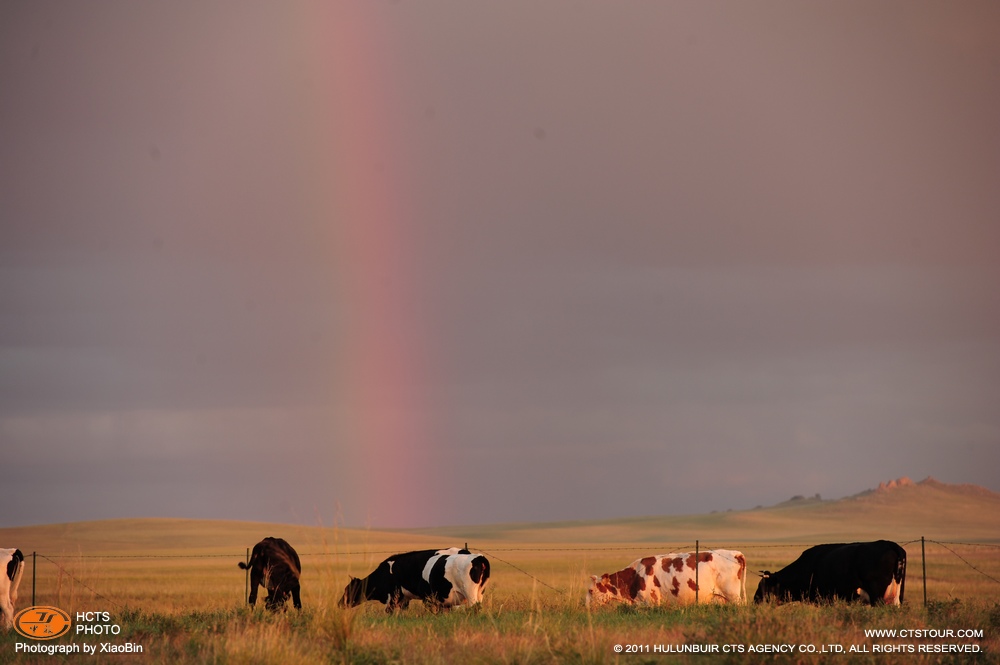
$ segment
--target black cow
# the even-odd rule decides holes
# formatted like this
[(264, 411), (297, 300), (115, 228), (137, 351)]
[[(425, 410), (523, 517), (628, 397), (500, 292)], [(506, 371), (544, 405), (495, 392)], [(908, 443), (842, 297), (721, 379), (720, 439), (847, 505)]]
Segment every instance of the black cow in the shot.
[(822, 544), (808, 549), (795, 561), (776, 573), (764, 571), (754, 598), (756, 604), (772, 599), (813, 602), (840, 599), (849, 601), (860, 600), (874, 605), (879, 604), (901, 605), (905, 586), (906, 551), (893, 541), (880, 540), (873, 542)]
[(491, 572), (487, 558), (480, 554), (473, 554), (464, 549), (449, 549), (416, 551), (394, 555), (381, 562), (371, 574), (362, 579), (352, 577), (339, 603), (341, 607), (354, 607), (367, 600), (376, 600), (385, 604), (387, 612), (406, 608), (411, 599), (420, 599), (434, 609), (448, 608), (466, 603), (474, 605), (482, 601), (484, 588)]
[(258, 586), (263, 585), (268, 591), (265, 603), (266, 608), (273, 611), (283, 608), (290, 593), (295, 609), (301, 609), (300, 588), (301, 564), (296, 551), (284, 540), (280, 538), (267, 537), (254, 546), (251, 555), (249, 565), (241, 561), (237, 565), (242, 569), (250, 569), (250, 591), (248, 602), (251, 606), (256, 605)]

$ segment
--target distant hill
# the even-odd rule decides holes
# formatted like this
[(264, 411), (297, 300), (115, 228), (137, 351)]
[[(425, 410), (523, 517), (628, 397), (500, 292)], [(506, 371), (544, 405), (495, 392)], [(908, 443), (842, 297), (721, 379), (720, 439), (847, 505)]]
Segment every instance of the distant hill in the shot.
[[(897, 490), (916, 487), (939, 491), (945, 494), (954, 496), (963, 495), (970, 497), (996, 500), (1000, 498), (1000, 493), (993, 492), (980, 486), (971, 484), (948, 484), (939, 481), (930, 476), (917, 483), (904, 476), (897, 479), (882, 482), (875, 488), (864, 490), (856, 494), (846, 497), (840, 500), (855, 500), (870, 497), (881, 498), (892, 492), (894, 501), (905, 497), (912, 499), (920, 495), (925, 490), (913, 490), (905, 489), (903, 494), (896, 493)], [(796, 506), (819, 503), (824, 501), (818, 493), (811, 497), (795, 496), (772, 507)], [(759, 505), (757, 509), (763, 508)]]
[(819, 497), (796, 497), (771, 507), (693, 515), (654, 516), (588, 521), (475, 525), (384, 531), (214, 520), (150, 519), (110, 520), (0, 529), (0, 543), (17, 546), (26, 552), (108, 554), (121, 552), (159, 554), (170, 551), (228, 554), (242, 551), (264, 536), (275, 535), (294, 540), (304, 551), (337, 553), (362, 551), (375, 555), (394, 551), (465, 544), (485, 549), (504, 544), (555, 546), (574, 544), (692, 544), (697, 540), (707, 547), (889, 539), (907, 543), (924, 536), (932, 540), (990, 543), (1000, 543), (1000, 494), (975, 485), (951, 485), (929, 478), (917, 483), (901, 478), (838, 500), (824, 500)]
[(941, 482), (929, 476), (916, 484), (906, 476), (897, 479), (883, 482), (876, 488), (867, 490), (846, 498), (853, 499), (884, 495), (894, 493), (898, 490), (904, 490), (904, 494), (914, 491), (907, 489), (915, 487), (938, 491), (950, 495), (961, 495), (989, 500), (1000, 500), (1000, 494), (977, 485), (969, 484), (949, 484)]
[(964, 539), (979, 542), (1000, 542), (1000, 494), (975, 485), (951, 485), (929, 478), (916, 483), (904, 477), (882, 483), (877, 487), (838, 500), (824, 500), (817, 495), (810, 497), (794, 497), (775, 506), (700, 515), (643, 517), (581, 522), (531, 523), (467, 526), (413, 530), (412, 533), (450, 535), (484, 539), (550, 542), (692, 542), (696, 539), (730, 543), (859, 540), (885, 538), (907, 541), (925, 536), (934, 539)]
[(170, 553), (211, 555), (235, 555), (233, 562), (243, 558), (240, 554), (266, 536), (282, 537), (294, 543), (299, 552), (324, 552), (332, 555), (345, 552), (382, 552), (439, 547), (441, 538), (381, 531), (238, 521), (161, 518), (128, 518), (8, 528), (0, 528), (0, 543), (7, 547), (16, 546), (26, 553), (36, 551), (59, 556), (70, 555), (161, 555)]

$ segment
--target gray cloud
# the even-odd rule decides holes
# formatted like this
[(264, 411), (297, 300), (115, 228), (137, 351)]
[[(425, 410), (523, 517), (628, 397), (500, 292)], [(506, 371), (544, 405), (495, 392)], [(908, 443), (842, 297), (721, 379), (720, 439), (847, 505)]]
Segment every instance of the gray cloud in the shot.
[(899, 475), (978, 483), (998, 491), (1000, 358), (999, 227), (1000, 93), (996, 87), (1000, 10), (970, 3), (649, 5), (405, 3), (340, 6), (174, 3), (162, 6), (44, 2), (0, 6), (0, 216), (0, 437), (23, 463), (0, 474), (7, 505), (43, 495), (16, 519), (45, 522), (133, 515), (239, 518), (404, 526), (511, 520), (576, 519), (749, 507), (799, 494), (847, 495)]

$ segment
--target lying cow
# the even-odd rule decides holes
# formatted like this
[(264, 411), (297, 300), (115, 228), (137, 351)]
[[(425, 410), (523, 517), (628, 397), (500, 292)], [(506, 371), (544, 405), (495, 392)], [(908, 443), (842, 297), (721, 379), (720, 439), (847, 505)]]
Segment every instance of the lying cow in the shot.
[(805, 550), (797, 560), (777, 572), (764, 571), (754, 598), (755, 604), (773, 599), (816, 602), (826, 600), (862, 601), (873, 606), (877, 604), (901, 605), (905, 585), (906, 551), (894, 542), (881, 540), (873, 542), (822, 544)]
[(591, 576), (592, 581), (586, 600), (588, 606), (616, 602), (650, 605), (663, 603), (684, 605), (696, 603), (696, 589), (698, 602), (746, 604), (746, 561), (742, 552), (730, 550), (710, 550), (697, 553), (697, 583), (695, 573), (695, 553), (675, 553), (645, 557), (637, 560), (625, 569), (609, 574)]
[(4, 565), (6, 574), (0, 577), (0, 612), (2, 612), (2, 622), (5, 629), (9, 629), (13, 624), (14, 610), (18, 596), (18, 589), (23, 571), (23, 564), (24, 558), (22, 552), (14, 547), (9, 549), (0, 549), (0, 565)]
[(474, 605), (482, 602), (484, 589), (490, 574), (490, 563), (484, 555), (471, 553), (465, 549), (452, 548), (448, 549), (415, 551), (395, 555), (386, 559), (369, 575), (362, 579), (352, 577), (339, 603), (340, 607), (355, 607), (368, 600), (375, 600), (385, 604), (387, 612), (407, 608), (410, 600), (419, 599), (434, 609), (451, 607), (465, 604)]
[(250, 569), (250, 593), (247, 602), (252, 606), (256, 605), (258, 586), (264, 586), (268, 592), (265, 602), (265, 608), (274, 611), (283, 608), (290, 593), (295, 609), (301, 609), (300, 588), (301, 565), (297, 553), (287, 542), (280, 538), (267, 537), (254, 546), (251, 555), (249, 565), (241, 561), (237, 565), (242, 569)]

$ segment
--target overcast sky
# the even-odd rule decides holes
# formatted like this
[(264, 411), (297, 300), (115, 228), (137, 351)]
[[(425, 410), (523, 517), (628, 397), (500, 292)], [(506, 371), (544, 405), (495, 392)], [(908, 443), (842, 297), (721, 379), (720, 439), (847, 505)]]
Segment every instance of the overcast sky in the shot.
[(1000, 488), (1000, 8), (997, 2), (558, 2), (533, 0), (494, 2), (63, 2), (6, 0), (0, 4), (0, 465), (1, 526), (137, 516), (216, 518), (389, 527), (695, 513), (772, 504), (796, 494), (840, 498), (902, 475)]

